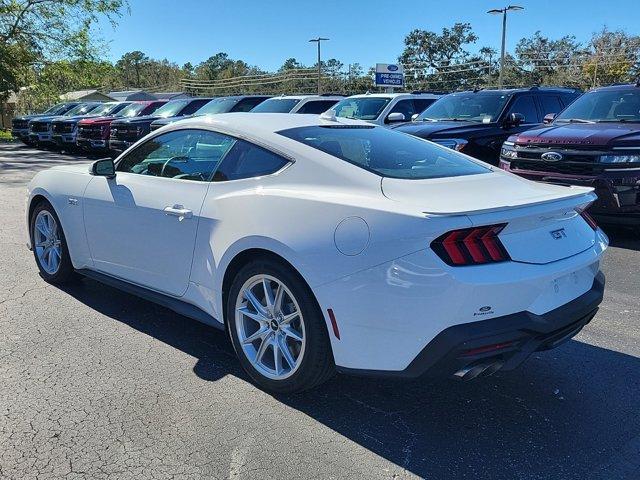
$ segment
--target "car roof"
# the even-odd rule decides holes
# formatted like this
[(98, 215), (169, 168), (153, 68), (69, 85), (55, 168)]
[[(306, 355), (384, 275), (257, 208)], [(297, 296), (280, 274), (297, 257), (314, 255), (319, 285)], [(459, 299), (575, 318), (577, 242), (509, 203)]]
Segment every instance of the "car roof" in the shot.
[(342, 95), (337, 94), (335, 95), (331, 95), (325, 94), (321, 95), (313, 94), (302, 94), (298, 95), (284, 95), (274, 96), (269, 99), (289, 99), (302, 100), (306, 99), (329, 100), (340, 99), (347, 98)]
[(258, 97), (262, 98), (263, 97), (270, 98), (273, 96), (271, 95), (266, 95), (254, 94), (252, 95), (224, 95), (216, 97), (211, 98), (211, 100), (222, 99), (236, 99), (253, 98)]
[(514, 88), (492, 89), (483, 89), (459, 91), (450, 93), (449, 95), (470, 94), (482, 95), (485, 94), (499, 94), (508, 95), (516, 93), (522, 93), (526, 92), (531, 93), (574, 93), (578, 94), (582, 92), (579, 89), (567, 87), (531, 87), (529, 88)]
[(197, 116), (177, 121), (170, 124), (168, 129), (181, 128), (199, 128), (241, 132), (254, 132), (259, 135), (276, 133), (283, 130), (292, 128), (325, 125), (361, 125), (369, 127), (374, 127), (370, 123), (351, 119), (331, 117), (322, 115), (307, 114), (271, 113), (245, 112), (236, 112), (234, 113), (225, 113)]
[(403, 93), (369, 93), (353, 95), (345, 98), (395, 98), (399, 97), (420, 98), (424, 98), (428, 96), (439, 97), (443, 95), (438, 93), (417, 93), (405, 92)]
[(589, 91), (625, 91), (638, 89), (640, 92), (640, 82), (635, 84), (615, 84), (602, 87), (597, 87)]

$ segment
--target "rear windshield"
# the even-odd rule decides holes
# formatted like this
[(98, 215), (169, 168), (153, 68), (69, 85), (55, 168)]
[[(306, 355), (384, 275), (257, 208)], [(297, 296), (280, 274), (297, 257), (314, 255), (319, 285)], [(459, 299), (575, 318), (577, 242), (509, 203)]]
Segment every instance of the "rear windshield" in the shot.
[(252, 109), (251, 112), (270, 113), (289, 113), (300, 101), (300, 99), (293, 99), (273, 98), (264, 101)]
[(594, 122), (640, 122), (640, 89), (631, 90), (625, 89), (624, 90), (596, 91), (589, 92), (584, 94), (576, 100), (562, 112), (557, 116), (556, 121), (561, 122), (581, 121)]
[(487, 173), (491, 170), (452, 150), (406, 134), (380, 127), (356, 125), (334, 125), (330, 126), (312, 126), (289, 129), (277, 132), (282, 135), (322, 151), (384, 177), (407, 179), (426, 179), (469, 175)]
[(157, 116), (166, 118), (178, 115), (181, 110), (191, 101), (189, 100), (173, 100), (175, 101), (170, 101), (158, 109), (155, 113)]
[(135, 117), (143, 110), (149, 105), (142, 103), (132, 103), (127, 106), (117, 113), (116, 117)]
[(83, 115), (96, 108), (102, 105), (98, 103), (87, 103), (85, 104), (80, 104), (68, 111), (65, 115), (70, 116)]
[(386, 106), (391, 101), (391, 97), (358, 97), (356, 98), (347, 98), (337, 103), (333, 108), (337, 117), (341, 117), (364, 120), (376, 120)]
[(448, 121), (495, 122), (499, 116), (510, 96), (498, 93), (490, 93), (480, 92), (478, 93), (458, 93), (450, 94), (440, 98), (429, 106), (419, 115), (418, 120), (427, 121)]
[(229, 112), (233, 107), (240, 99), (236, 97), (222, 97), (211, 100), (195, 112), (196, 115), (212, 114), (225, 113)]

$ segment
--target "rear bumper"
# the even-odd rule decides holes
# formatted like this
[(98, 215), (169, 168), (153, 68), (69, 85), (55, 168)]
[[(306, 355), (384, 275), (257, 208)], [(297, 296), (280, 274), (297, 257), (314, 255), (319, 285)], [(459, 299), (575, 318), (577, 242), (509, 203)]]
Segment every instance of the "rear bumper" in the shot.
[(399, 371), (373, 370), (366, 370), (337, 367), (342, 373), (370, 376), (413, 378), (424, 376), (433, 377), (444, 377), (456, 375), (464, 379), (471, 379), (479, 375), (493, 373), (498, 370), (510, 370), (522, 364), (533, 352), (555, 348), (577, 334), (594, 316), (603, 298), (605, 279), (600, 271), (595, 278), (591, 289), (579, 297), (562, 306), (543, 314), (539, 315), (526, 311), (476, 322), (451, 326), (435, 336), (404, 370)]
[(630, 225), (640, 225), (640, 169), (629, 169), (604, 171), (594, 176), (575, 175), (527, 170), (512, 170), (508, 161), (500, 160), (500, 168), (531, 180), (552, 183), (593, 187), (599, 199), (590, 207), (589, 212), (596, 217), (599, 222)]

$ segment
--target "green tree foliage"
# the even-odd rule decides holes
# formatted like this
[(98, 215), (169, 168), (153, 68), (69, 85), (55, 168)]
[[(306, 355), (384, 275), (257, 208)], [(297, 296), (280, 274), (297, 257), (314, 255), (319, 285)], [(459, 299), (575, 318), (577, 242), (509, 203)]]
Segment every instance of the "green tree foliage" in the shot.
[(126, 0), (0, 0), (0, 56), (1, 64), (0, 99), (6, 98), (11, 91), (19, 91), (21, 87), (27, 86), (38, 76), (44, 62), (54, 59), (71, 59), (86, 60), (95, 58), (96, 43), (92, 36), (92, 27), (99, 18), (107, 17), (113, 23), (127, 5)]
[(640, 74), (640, 36), (633, 36), (621, 31), (610, 31), (605, 28), (593, 36), (588, 46), (589, 52), (588, 57), (583, 65), (582, 72), (586, 78), (585, 84), (597, 85), (636, 80)]
[(304, 66), (294, 58), (288, 58), (278, 70), (280, 72), (284, 72), (289, 70), (293, 70), (297, 69), (304, 68)]
[(135, 89), (158, 90), (175, 89), (179, 88), (181, 79), (192, 75), (193, 71), (193, 67), (189, 64), (182, 68), (166, 59), (161, 60), (151, 59), (147, 55), (140, 51), (132, 51), (124, 54), (115, 64), (116, 73), (115, 78), (109, 79), (109, 84), (111, 89)]
[(408, 75), (407, 83), (416, 88), (427, 89), (441, 89), (446, 90), (458, 87), (473, 87), (482, 82), (487, 69), (480, 56), (472, 54), (465, 48), (478, 40), (469, 23), (456, 23), (450, 28), (443, 28), (441, 33), (416, 29), (409, 33), (404, 39), (405, 47), (399, 58), (400, 62), (405, 66), (405, 71)]
[(106, 90), (104, 82), (106, 78), (114, 77), (115, 68), (110, 62), (89, 60), (59, 60), (61, 61), (48, 62), (36, 69), (34, 79), (29, 88), (20, 95), (21, 110), (26, 111), (38, 110), (58, 101), (61, 93), (82, 89), (88, 89), (92, 88)]

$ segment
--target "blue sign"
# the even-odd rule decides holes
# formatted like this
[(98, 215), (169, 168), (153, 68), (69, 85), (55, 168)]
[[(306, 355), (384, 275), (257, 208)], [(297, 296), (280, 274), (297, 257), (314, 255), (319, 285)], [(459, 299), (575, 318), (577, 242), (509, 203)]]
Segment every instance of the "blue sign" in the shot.
[(375, 86), (398, 87), (404, 86), (404, 74), (402, 65), (388, 64), (376, 64), (375, 81)]

